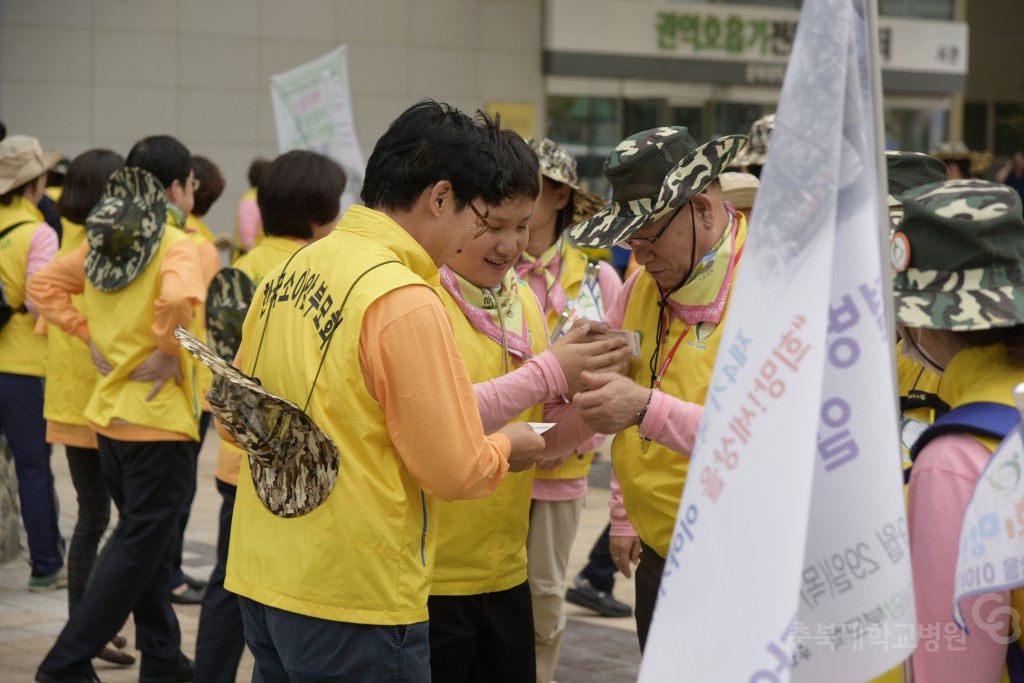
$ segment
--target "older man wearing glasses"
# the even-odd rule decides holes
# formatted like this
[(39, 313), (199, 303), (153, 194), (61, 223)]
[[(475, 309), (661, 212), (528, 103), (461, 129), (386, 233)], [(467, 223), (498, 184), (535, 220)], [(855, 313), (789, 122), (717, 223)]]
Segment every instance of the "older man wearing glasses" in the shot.
[(746, 218), (723, 199), (719, 176), (747, 139), (733, 134), (698, 146), (685, 127), (662, 127), (633, 135), (619, 144), (606, 161), (605, 173), (613, 188), (612, 201), (601, 213), (569, 230), (570, 239), (579, 246), (600, 248), (626, 242), (642, 267), (624, 285), (622, 295), (605, 317), (612, 327), (641, 332), (641, 357), (632, 360), (627, 375), (583, 373), (588, 389), (574, 397), (583, 419), (600, 432), (617, 433), (612, 448), (612, 462), (621, 488), (614, 486), (611, 552), (618, 569), (627, 577), (636, 563), (636, 621), (641, 650), (646, 639), (696, 436), (720, 338), (715, 332), (722, 322), (746, 236)]

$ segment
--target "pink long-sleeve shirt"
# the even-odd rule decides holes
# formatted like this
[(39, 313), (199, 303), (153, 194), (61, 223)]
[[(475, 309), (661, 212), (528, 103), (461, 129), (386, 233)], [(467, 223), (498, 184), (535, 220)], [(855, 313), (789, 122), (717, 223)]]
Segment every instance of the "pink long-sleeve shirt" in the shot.
[(993, 453), (974, 437), (961, 434), (939, 436), (922, 450), (913, 467), (909, 497), (910, 546), (919, 634), (919, 641), (912, 660), (916, 683), (998, 683), (1002, 677), (1007, 645), (995, 638), (1008, 632), (1010, 596), (1006, 591), (988, 593), (961, 601), (961, 609), (968, 627), (968, 634), (962, 634), (951, 618), (962, 519), (979, 476)]

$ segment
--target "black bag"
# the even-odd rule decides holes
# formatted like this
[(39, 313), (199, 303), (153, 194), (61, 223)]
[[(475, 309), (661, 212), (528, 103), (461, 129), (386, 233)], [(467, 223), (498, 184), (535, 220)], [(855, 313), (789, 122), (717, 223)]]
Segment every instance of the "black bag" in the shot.
[[(11, 306), (6, 297), (2, 281), (0, 281), (0, 331), (7, 324), (14, 314), (18, 313), (20, 314), (27, 313), (27, 309), (24, 303), (16, 309)], [(23, 221), (6, 228), (0, 232), (0, 241), (17, 228), (32, 222), (30, 221)]]

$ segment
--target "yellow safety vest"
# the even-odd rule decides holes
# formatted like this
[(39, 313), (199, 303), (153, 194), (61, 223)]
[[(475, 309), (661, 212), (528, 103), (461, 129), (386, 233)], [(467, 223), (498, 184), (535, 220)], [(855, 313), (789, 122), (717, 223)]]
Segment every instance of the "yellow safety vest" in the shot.
[[(383, 625), (418, 623), (427, 619), (426, 604), (437, 536), (436, 499), (424, 493), (394, 450), (381, 406), (367, 391), (359, 363), (359, 342), (364, 312), (376, 300), (391, 290), (410, 285), (438, 286), (438, 270), (422, 246), (383, 213), (353, 205), (332, 234), (297, 253), (290, 262), (266, 275), (244, 322), (241, 355), (245, 372), (255, 374), (268, 389), (303, 406), (313, 386), (307, 413), (336, 443), (340, 453), (340, 470), (332, 492), (321, 506), (304, 516), (288, 519), (273, 516), (255, 496), (247, 459), (243, 459), (238, 485), (225, 585), (228, 590), (275, 608), (333, 621)], [(325, 356), (322, 346), (329, 332), (328, 321), (348, 295), (345, 311)], [(262, 349), (253, 369), (256, 347), (262, 337)], [(390, 261), (400, 261), (369, 271), (371, 267)], [(322, 361), (320, 381), (313, 382)], [(262, 331), (269, 314), (267, 334)]]
[[(10, 205), (0, 205), (0, 231), (22, 222), (27, 222), (8, 233), (0, 242), (0, 281), (3, 285), (4, 294), (11, 307), (17, 310), (26, 302), (26, 270), (31, 241), (37, 229), (52, 229), (40, 226), (44, 219), (38, 208), (22, 196), (14, 196)], [(15, 312), (0, 332), (0, 372), (40, 377), (45, 376), (47, 361), (47, 345), (34, 332), (36, 317), (28, 312), (21, 313)]]
[[(470, 595), (507, 590), (527, 580), (526, 549), (534, 467), (527, 471), (507, 475), (492, 495), (480, 499), (448, 502), (440, 501), (438, 505), (438, 541), (431, 595)], [(449, 293), (439, 286), (439, 294), (452, 319), (456, 341), (473, 383), (487, 382), (502, 376), (502, 347), (475, 328)], [(519, 290), (534, 355), (543, 351), (547, 346), (542, 312), (534, 294), (527, 285), (521, 282)], [(538, 404), (526, 410), (513, 421), (543, 421), (543, 404)]]

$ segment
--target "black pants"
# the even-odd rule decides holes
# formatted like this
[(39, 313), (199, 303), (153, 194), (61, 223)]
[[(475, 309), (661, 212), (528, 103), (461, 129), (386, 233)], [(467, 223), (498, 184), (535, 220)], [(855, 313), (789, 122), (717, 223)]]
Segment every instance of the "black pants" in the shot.
[(524, 583), (505, 591), (466, 596), (430, 596), (428, 600), (429, 616), (430, 663), (432, 683), (536, 683), (536, 663), (531, 595), (528, 582)]
[(99, 453), (96, 449), (65, 446), (71, 478), (75, 489), (78, 506), (78, 514), (67, 558), (69, 614), (74, 612), (84, 592), (95, 562), (100, 541), (108, 526), (110, 514), (110, 496), (102, 472)]
[(655, 550), (641, 541), (641, 551), (640, 560), (635, 572), (635, 588), (636, 594), (635, 617), (637, 628), (637, 634), (642, 653), (645, 647), (666, 560), (659, 555)]
[(198, 459), (201, 450), (204, 437), (211, 420), (212, 413), (202, 411), (199, 422), (199, 442), (189, 442), (192, 451), (191, 460), (191, 472), (188, 482), (188, 488), (184, 504), (178, 520), (178, 534), (175, 549), (173, 572), (171, 585), (173, 589), (184, 583), (184, 574), (181, 568), (183, 557), (183, 548), (185, 531), (190, 515), (191, 506), (194, 500), (197, 488), (197, 481)]
[(40, 667), (40, 671), (54, 677), (86, 676), (94, 673), (90, 661), (119, 630), (130, 614), (134, 614), (137, 647), (142, 653), (140, 676), (158, 675), (177, 664), (181, 655), (179, 626), (170, 601), (172, 559), (177, 533), (177, 519), (185, 498), (190, 462), (189, 444), (185, 442), (122, 442), (99, 436), (100, 463), (110, 494), (120, 513), (119, 522), (94, 567), (93, 574), (77, 607)]
[(587, 579), (596, 590), (604, 592), (611, 593), (614, 586), (614, 575), (617, 569), (611, 555), (609, 546), (610, 540), (610, 524), (605, 527), (602, 534), (591, 549), (587, 564), (580, 573), (583, 578)]
[(216, 479), (216, 486), (222, 497), (217, 547), (217, 563), (209, 580), (203, 600), (199, 622), (196, 646), (195, 679), (207, 683), (232, 683), (236, 680), (237, 670), (245, 644), (241, 609), (238, 596), (226, 590), (224, 585), (233, 511), (237, 487)]

